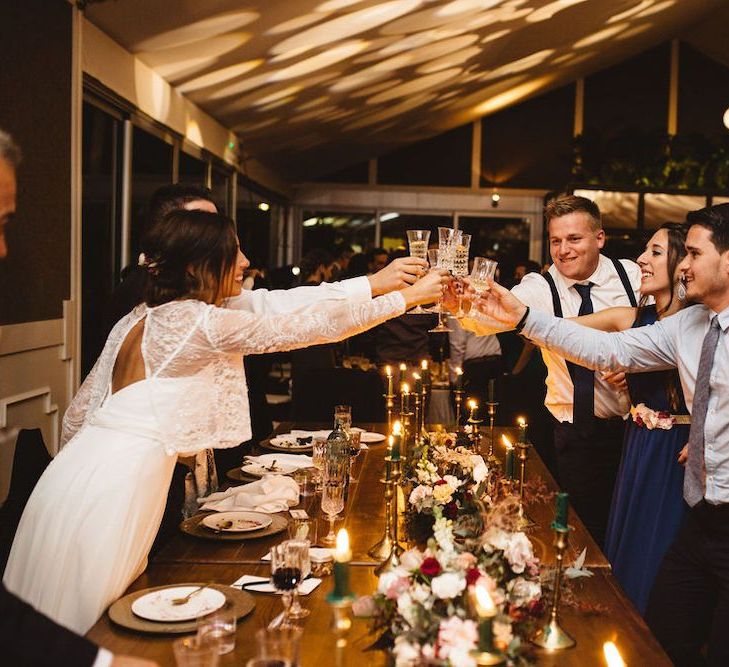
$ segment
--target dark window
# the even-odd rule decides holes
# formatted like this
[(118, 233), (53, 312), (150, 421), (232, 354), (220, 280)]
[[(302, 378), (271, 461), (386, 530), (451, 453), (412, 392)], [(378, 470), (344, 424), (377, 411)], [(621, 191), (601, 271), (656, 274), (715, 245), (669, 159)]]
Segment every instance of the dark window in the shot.
[(449, 215), (429, 215), (402, 213), (390, 219), (391, 213), (382, 213), (381, 218), (381, 246), (389, 251), (404, 249), (408, 250), (406, 230), (422, 229), (430, 231), (429, 246), (438, 247), (438, 227), (453, 227), (453, 218)]
[(211, 175), (211, 187), (213, 198), (220, 212), (226, 214), (230, 214), (230, 172), (213, 164)]
[[(236, 222), (242, 251), (250, 261), (253, 268), (270, 268), (273, 264), (273, 257), (271, 253), (272, 232), (271, 228), (276, 210), (276, 205), (269, 202), (245, 186), (239, 178), (238, 184), (237, 197)], [(262, 210), (259, 205), (263, 202), (270, 205), (268, 210)]]
[(368, 161), (364, 161), (353, 165), (350, 165), (316, 178), (315, 180), (319, 182), (346, 183), (361, 184), (368, 184), (369, 166)]
[(180, 151), (179, 155), (178, 182), (195, 184), (204, 186), (206, 182), (207, 168), (207, 162), (192, 156), (184, 152)]
[(530, 228), (528, 221), (519, 218), (497, 217), (483, 217), (461, 216), (459, 220), (459, 228), (472, 236), (469, 254), (470, 258), (478, 256), (493, 258), (499, 262), (499, 273), (501, 281), (509, 281), (518, 262), (529, 259), (529, 250)]
[(363, 252), (374, 245), (375, 235), (375, 212), (346, 212), (312, 211), (303, 211), (303, 225), (302, 256), (314, 248), (321, 248), (331, 251), (338, 245), (350, 245), (358, 252)]

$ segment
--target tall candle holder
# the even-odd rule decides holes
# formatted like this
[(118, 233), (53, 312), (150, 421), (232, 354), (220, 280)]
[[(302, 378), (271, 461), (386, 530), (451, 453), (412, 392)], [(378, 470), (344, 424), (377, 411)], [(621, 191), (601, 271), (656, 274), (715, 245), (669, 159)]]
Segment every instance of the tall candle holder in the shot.
[(467, 422), (471, 427), (471, 440), (475, 449), (480, 451), (480, 438), (479, 427), (483, 420), (477, 419), (475, 415), (476, 415), (476, 408), (471, 407), (471, 413), (467, 421)]
[(463, 399), (465, 391), (461, 389), (456, 389), (452, 392), (454, 393), (456, 409), (456, 416), (455, 420), (456, 424), (456, 431), (460, 430), (460, 424), (462, 413), (462, 407)]
[[(384, 560), (375, 569), (375, 574), (379, 576), (383, 573), (392, 571), (399, 566), (399, 556), (402, 552), (402, 548), (399, 544), (398, 539), (398, 485), (401, 474), (401, 460), (392, 460), (390, 457), (391, 471), (390, 481), (391, 481), (390, 491), (391, 495), (390, 502), (395, 507), (389, 508), (386, 501), (386, 511), (387, 515), (386, 522), (386, 527), (389, 522), (391, 539), (389, 552)], [(394, 503), (391, 502), (394, 497)]]
[(387, 433), (391, 432), (392, 428), (393, 414), (395, 403), (394, 404), (395, 394), (391, 392), (383, 394), (386, 402), (387, 420)]
[[(427, 435), (426, 425), (427, 415), (428, 393), (431, 387), (431, 383), (430, 382), (423, 384), (421, 396), (421, 422), (419, 432), (420, 436), (419, 437), (420, 442), (422, 443)], [(430, 375), (428, 372), (428, 378)]]
[(414, 401), (413, 399), (414, 409), (414, 425), (413, 429), (414, 443), (417, 445), (419, 441), (420, 435), (421, 407), (421, 392), (417, 390), (413, 393)]
[(497, 408), (500, 403), (490, 400), (486, 403), (489, 420), (489, 446), (487, 460), (487, 464), (491, 467), (498, 465), (499, 462), (494, 453), (495, 435), (495, 419)]
[(528, 517), (524, 508), (524, 500), (525, 478), (526, 464), (528, 457), (528, 451), (531, 445), (527, 442), (516, 442), (517, 456), (519, 463), (519, 528), (524, 529), (536, 524)]
[(392, 522), (392, 501), (395, 496), (395, 492), (396, 482), (394, 481), (391, 473), (393, 460), (391, 456), (385, 457), (387, 474), (379, 481), (385, 485), (384, 495), (385, 501), (385, 531), (382, 539), (370, 548), (368, 555), (374, 559), (382, 562), (386, 560), (393, 550), (394, 540)]
[(559, 607), (564, 553), (567, 547), (570, 528), (565, 524), (555, 521), (551, 526), (555, 533), (554, 545), (556, 549), (556, 568), (554, 588), (549, 615), (549, 621), (537, 631), (532, 640), (535, 645), (550, 651), (562, 650), (574, 647), (577, 642), (559, 625)]
[(412, 433), (411, 429), (413, 413), (409, 411), (401, 411), (399, 416), (402, 427), (402, 443), (401, 458), (408, 460), (410, 455), (410, 437)]

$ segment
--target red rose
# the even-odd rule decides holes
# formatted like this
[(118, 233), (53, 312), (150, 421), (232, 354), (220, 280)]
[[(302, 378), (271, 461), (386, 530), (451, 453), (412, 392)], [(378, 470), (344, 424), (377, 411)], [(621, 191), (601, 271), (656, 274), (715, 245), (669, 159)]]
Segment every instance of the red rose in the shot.
[(451, 501), (444, 506), (443, 511), (443, 515), (448, 519), (455, 520), (458, 515), (458, 507), (455, 501)]
[(424, 559), (420, 567), (420, 571), (423, 575), (433, 577), (437, 576), (441, 571), (442, 568), (436, 558), (432, 557), (427, 557), (429, 558)]
[(482, 576), (481, 571), (477, 568), (469, 568), (466, 573), (466, 580), (468, 586), (474, 585)]
[(440, 480), (436, 481), (435, 486), (437, 486), (447, 484), (447, 482), (443, 479), (438, 479)]

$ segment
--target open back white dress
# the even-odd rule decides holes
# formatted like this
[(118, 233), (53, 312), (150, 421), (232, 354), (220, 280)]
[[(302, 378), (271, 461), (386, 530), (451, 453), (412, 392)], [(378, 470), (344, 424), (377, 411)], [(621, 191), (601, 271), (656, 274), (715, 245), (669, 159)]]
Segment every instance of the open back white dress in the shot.
[[(406, 305), (399, 291), (367, 302), (314, 305), (309, 313), (266, 317), (220, 308), (192, 300), (176, 301), (154, 308), (141, 305), (116, 324), (99, 359), (64, 416), (62, 448), (41, 477), (23, 513), (3, 579), (7, 588), (55, 621), (83, 635), (146, 567), (146, 559), (160, 523), (177, 454), (191, 454), (208, 447), (232, 447), (250, 438), (250, 421), (242, 355), (249, 353), (265, 353), (333, 341), (352, 335), (403, 313)], [(132, 327), (145, 318), (141, 348), (147, 378), (111, 394), (113, 367), (120, 347)]]

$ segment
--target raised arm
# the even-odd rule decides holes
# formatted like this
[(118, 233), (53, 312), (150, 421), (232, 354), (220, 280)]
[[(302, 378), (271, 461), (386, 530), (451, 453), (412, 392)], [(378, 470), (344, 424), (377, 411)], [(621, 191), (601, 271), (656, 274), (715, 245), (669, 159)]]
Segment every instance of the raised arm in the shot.
[(568, 319), (581, 325), (602, 331), (609, 332), (614, 332), (623, 331), (630, 328), (633, 324), (636, 318), (637, 308), (627, 307), (611, 307), (595, 313)]
[(209, 339), (215, 349), (239, 352), (244, 354), (261, 353), (301, 348), (309, 345), (337, 341), (370, 328), (402, 313), (407, 309), (417, 304), (435, 301), (440, 293), (442, 284), (448, 279), (444, 272), (431, 272), (415, 284), (404, 289), (366, 302), (353, 303), (324, 302), (311, 306), (307, 311), (292, 315), (259, 316), (246, 312), (235, 311), (223, 308), (209, 308), (204, 325)]

